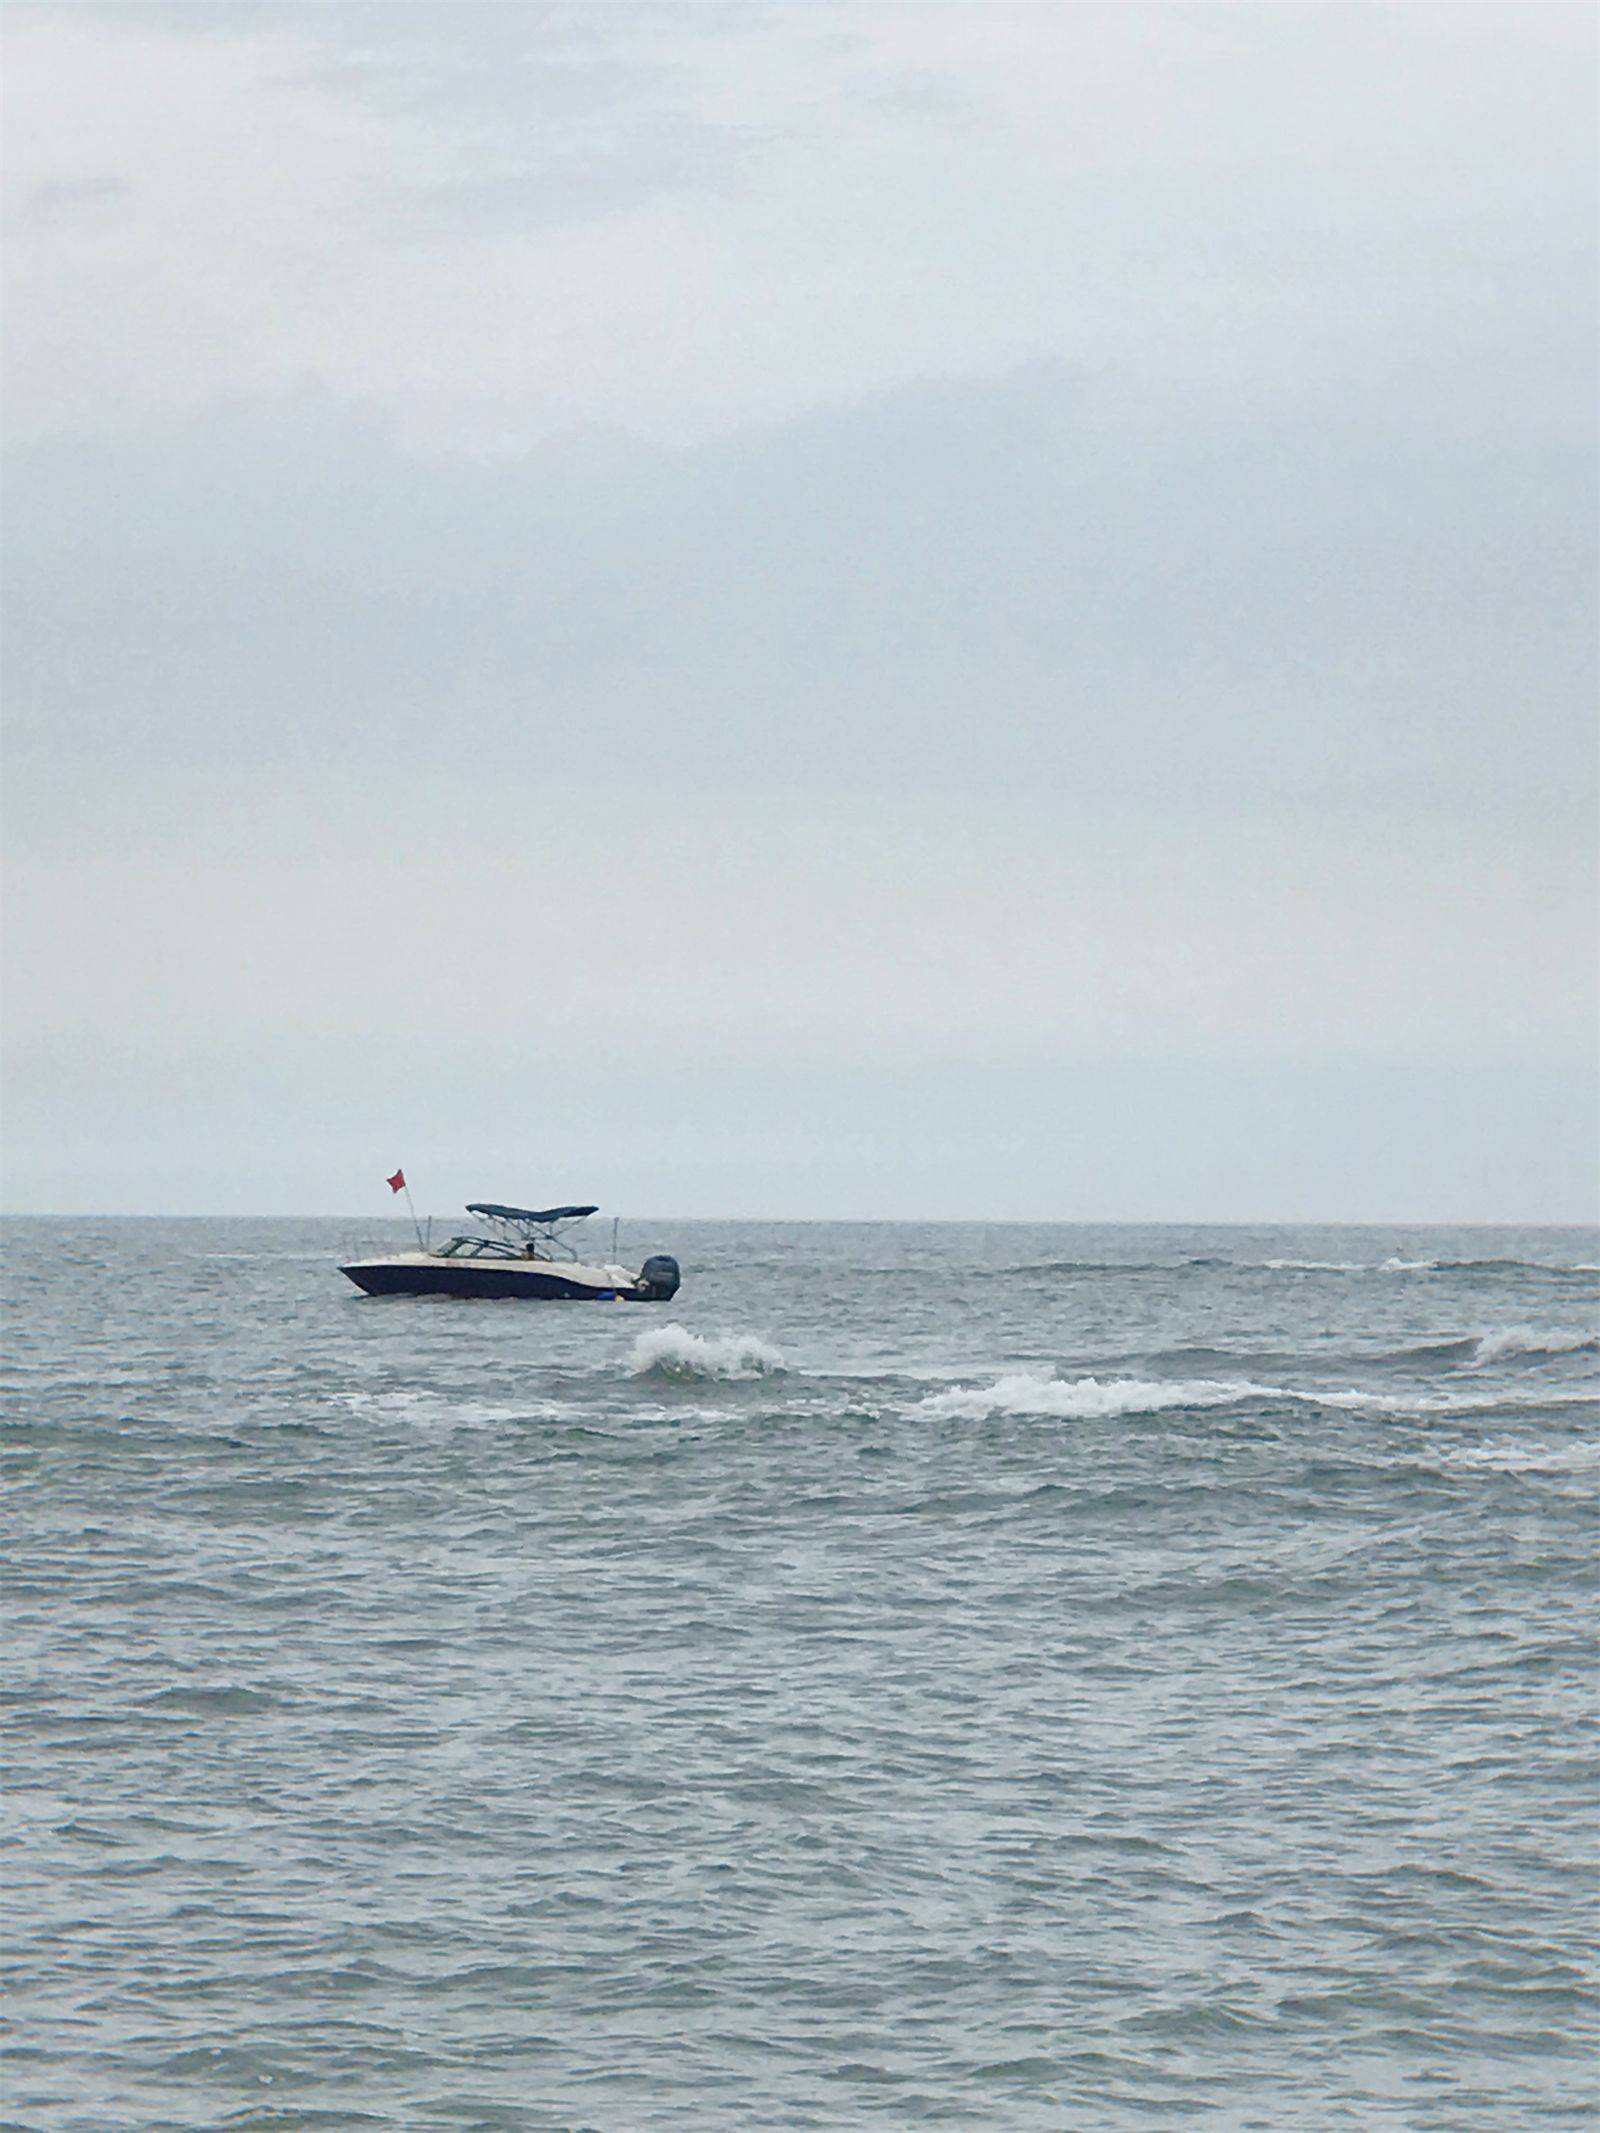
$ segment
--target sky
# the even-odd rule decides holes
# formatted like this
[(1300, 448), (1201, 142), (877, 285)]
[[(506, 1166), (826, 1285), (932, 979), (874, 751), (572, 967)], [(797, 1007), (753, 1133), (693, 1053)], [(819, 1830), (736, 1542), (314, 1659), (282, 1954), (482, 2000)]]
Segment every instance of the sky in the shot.
[(1199, 1221), (1584, 1221), (1597, 1198), (1596, 17), (1549, 5), (864, 5), (80, 4), (4, 13), (4, 1201), (20, 1212), (386, 1212), (385, 1173), (404, 1163), (422, 1208), (591, 1198), (622, 1215)]

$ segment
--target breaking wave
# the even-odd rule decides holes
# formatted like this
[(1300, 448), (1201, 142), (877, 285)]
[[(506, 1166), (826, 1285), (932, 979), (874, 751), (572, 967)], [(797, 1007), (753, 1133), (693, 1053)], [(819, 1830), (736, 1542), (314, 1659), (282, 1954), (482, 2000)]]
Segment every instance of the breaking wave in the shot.
[(1510, 1270), (1567, 1271), (1563, 1268), (1534, 1267), (1533, 1263), (1510, 1260), (1462, 1261), (1444, 1261), (1433, 1258), (1407, 1258), (1398, 1254), (1392, 1254), (1381, 1260), (1343, 1261), (1273, 1258), (1258, 1262), (1264, 1270), (1278, 1272), (1317, 1272), (1365, 1275), (1374, 1274), (1426, 1273), (1452, 1271)]
[(1598, 1270), (1584, 1263), (1530, 1261), (1512, 1258), (1465, 1259), (1409, 1258), (1396, 1254), (1380, 1260), (1356, 1261), (1333, 1261), (1298, 1259), (1268, 1259), (1258, 1263), (1264, 1270), (1275, 1271), (1380, 1274), (1445, 1273), (1468, 1274), (1529, 1273), (1558, 1278), (1591, 1276)]
[(1318, 1272), (1358, 1274), (1427, 1272), (1440, 1271), (1446, 1263), (1431, 1259), (1407, 1259), (1399, 1255), (1391, 1255), (1380, 1261), (1338, 1261), (1291, 1259), (1267, 1259), (1259, 1263), (1263, 1269), (1276, 1272)]
[(1524, 1324), (1477, 1333), (1447, 1336), (1389, 1352), (1367, 1360), (1414, 1365), (1421, 1363), (1459, 1363), (1475, 1368), (1511, 1361), (1536, 1363), (1560, 1357), (1600, 1352), (1600, 1335)]
[(1113, 1379), (1102, 1381), (1092, 1377), (1068, 1380), (1026, 1372), (1013, 1372), (983, 1387), (956, 1387), (924, 1397), (918, 1408), (928, 1415), (979, 1420), (1001, 1413), (1088, 1420), (1161, 1411), (1169, 1409), (1220, 1406), (1242, 1399), (1270, 1396), (1271, 1389), (1241, 1381)]
[(1166, 1261), (1062, 1260), (1035, 1261), (1001, 1268), (975, 1268), (971, 1279), (1013, 1278), (1025, 1275), (1120, 1276), (1147, 1275), (1170, 1276), (1187, 1272), (1260, 1273), (1317, 1273), (1359, 1275), (1434, 1274), (1534, 1274), (1554, 1278), (1592, 1279), (1600, 1268), (1588, 1262), (1551, 1262), (1504, 1258), (1460, 1260), (1392, 1254), (1384, 1258), (1353, 1261), (1299, 1258), (1232, 1259), (1213, 1255)]
[(631, 1374), (674, 1382), (750, 1380), (782, 1373), (787, 1366), (781, 1352), (754, 1336), (741, 1334), (698, 1335), (675, 1323), (639, 1335), (632, 1345)]
[(1485, 1333), (1475, 1341), (1471, 1359), (1474, 1365), (1480, 1366), (1514, 1357), (1536, 1359), (1569, 1354), (1600, 1352), (1600, 1336), (1582, 1332), (1569, 1332), (1557, 1329), (1519, 1325)]
[(983, 1420), (1001, 1414), (1076, 1420), (1092, 1420), (1266, 1401), (1417, 1420), (1498, 1412), (1507, 1406), (1561, 1408), (1591, 1404), (1587, 1392), (1542, 1392), (1533, 1398), (1422, 1393), (1391, 1394), (1355, 1387), (1344, 1389), (1274, 1386), (1241, 1379), (1150, 1380), (1134, 1378), (1062, 1378), (1026, 1371), (1007, 1372), (985, 1386), (958, 1386), (923, 1397), (916, 1411), (932, 1417)]

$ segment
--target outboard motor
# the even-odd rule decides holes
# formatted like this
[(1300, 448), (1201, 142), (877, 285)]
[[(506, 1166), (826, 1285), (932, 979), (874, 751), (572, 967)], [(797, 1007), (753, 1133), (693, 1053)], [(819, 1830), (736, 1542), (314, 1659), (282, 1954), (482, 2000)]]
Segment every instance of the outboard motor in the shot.
[(679, 1264), (672, 1255), (658, 1254), (647, 1258), (642, 1267), (638, 1279), (639, 1295), (644, 1300), (669, 1301), (677, 1293), (681, 1278)]

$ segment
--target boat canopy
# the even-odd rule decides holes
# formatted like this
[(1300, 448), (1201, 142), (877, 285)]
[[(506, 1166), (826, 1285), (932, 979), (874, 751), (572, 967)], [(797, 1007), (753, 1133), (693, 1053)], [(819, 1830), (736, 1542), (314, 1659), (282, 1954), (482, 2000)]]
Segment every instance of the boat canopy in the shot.
[(598, 1212), (597, 1207), (592, 1205), (571, 1205), (536, 1211), (490, 1203), (468, 1203), (467, 1211), (500, 1220), (546, 1226), (559, 1222), (583, 1218)]

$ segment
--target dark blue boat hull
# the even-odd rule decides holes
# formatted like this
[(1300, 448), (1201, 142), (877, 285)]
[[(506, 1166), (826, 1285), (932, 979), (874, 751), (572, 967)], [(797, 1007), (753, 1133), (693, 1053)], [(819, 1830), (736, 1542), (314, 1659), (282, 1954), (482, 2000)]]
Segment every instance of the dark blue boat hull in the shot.
[(345, 1265), (340, 1271), (368, 1295), (449, 1296), (463, 1298), (606, 1301), (639, 1300), (634, 1291), (620, 1288), (602, 1288), (565, 1279), (555, 1267), (530, 1268), (471, 1261), (455, 1265), (443, 1261), (433, 1264), (372, 1262)]

